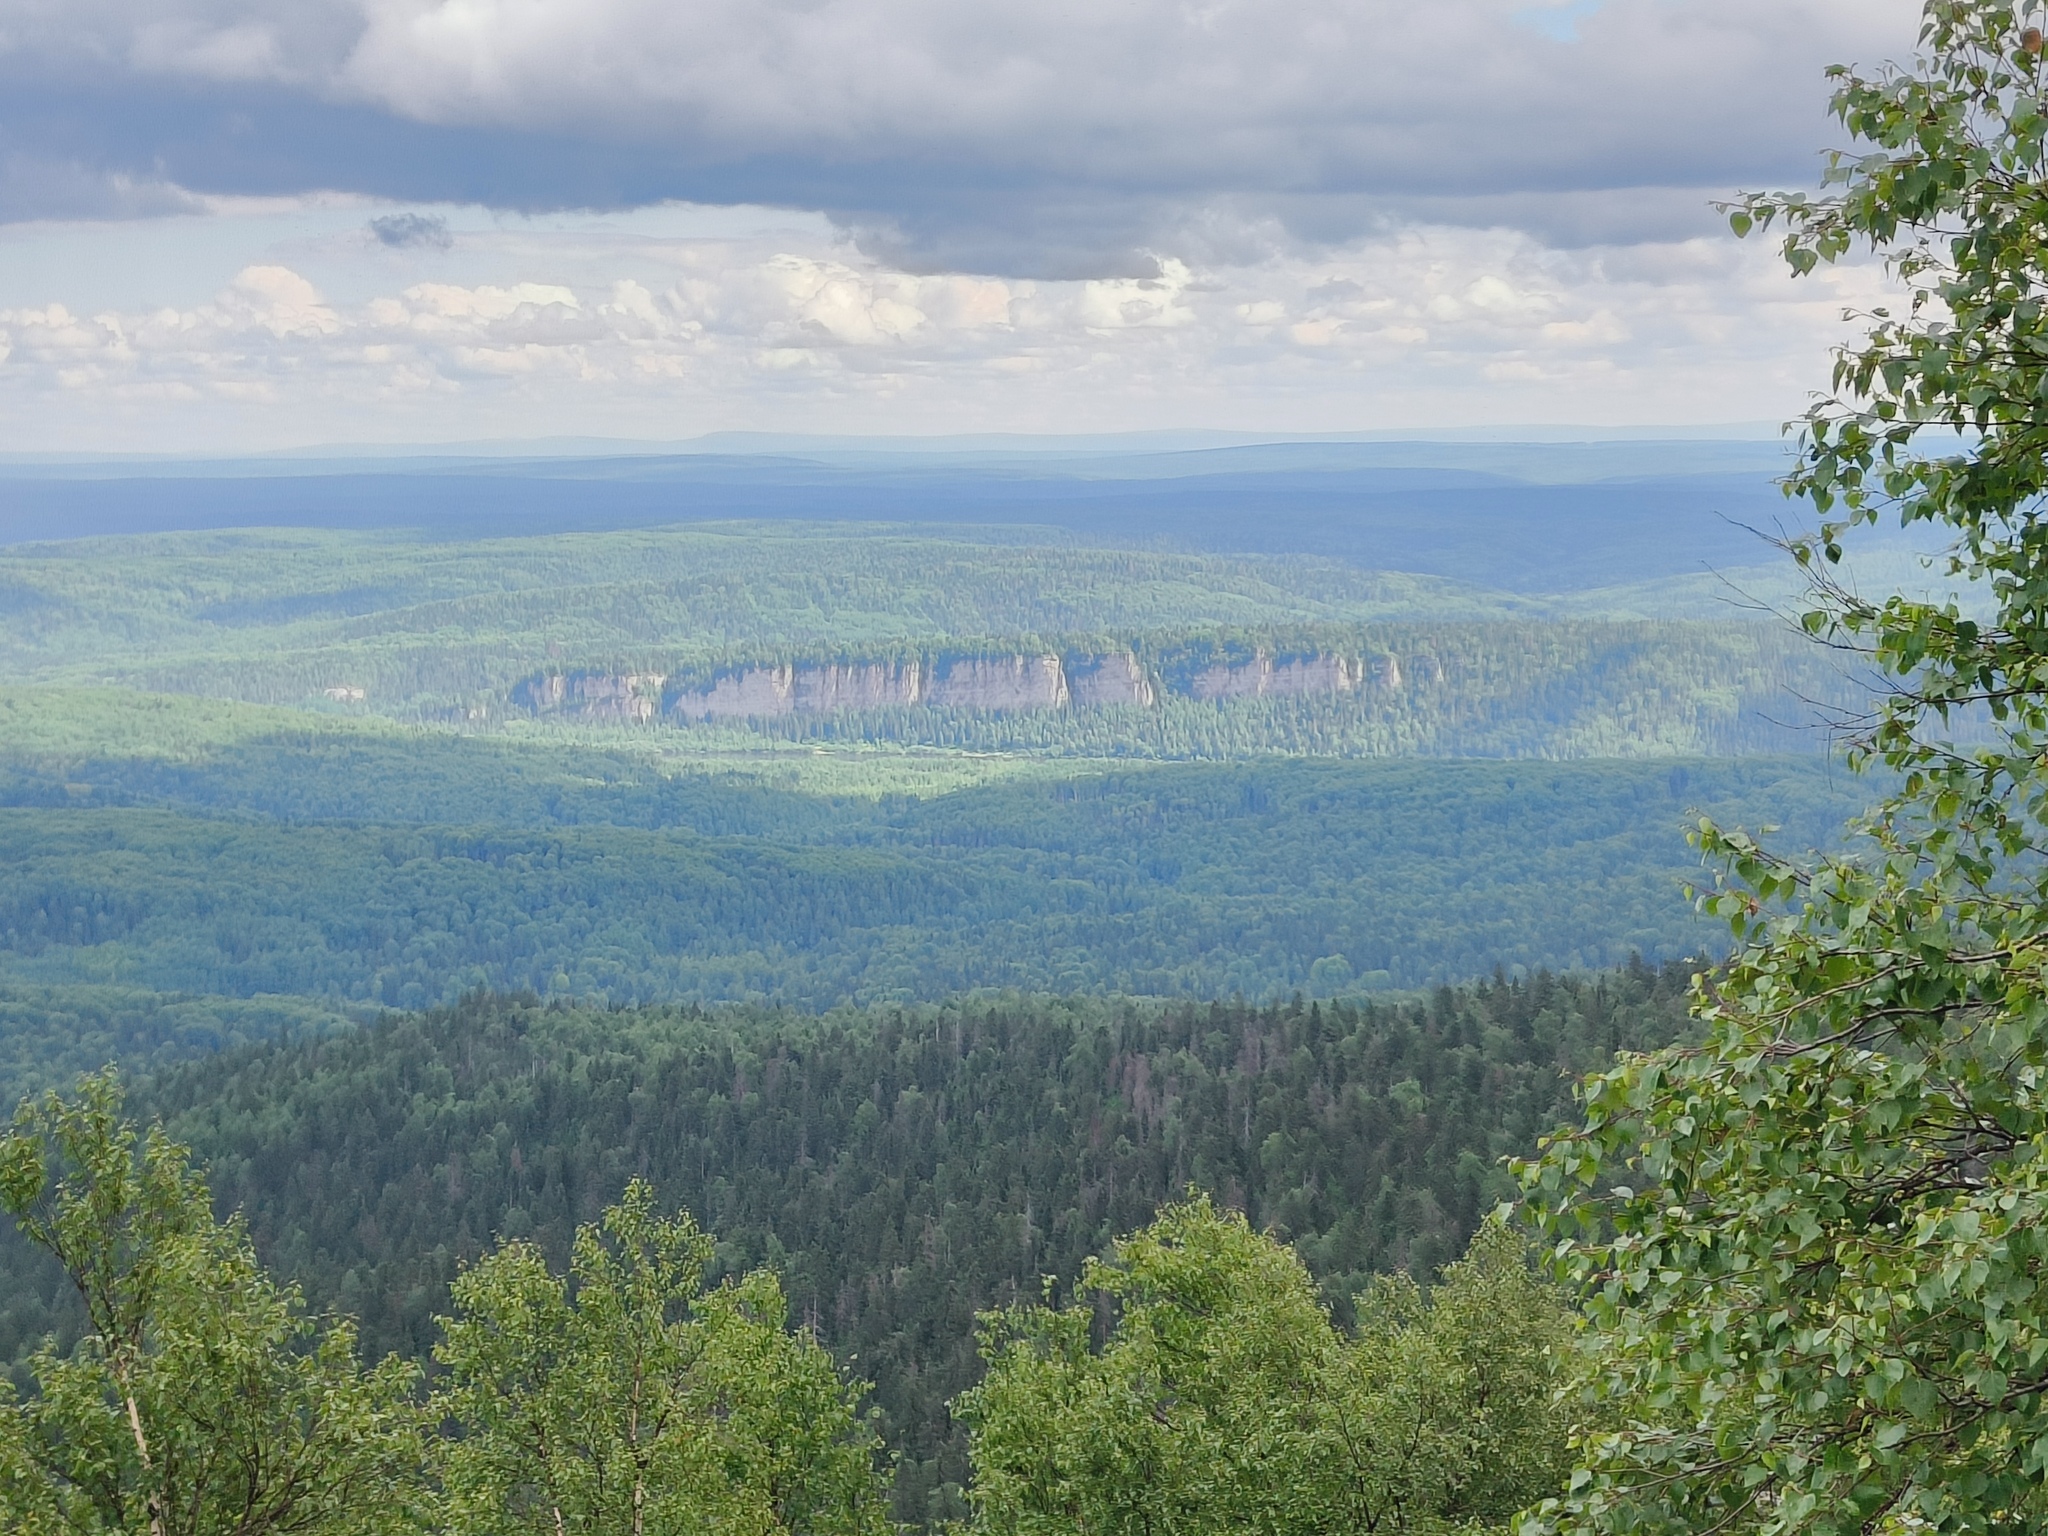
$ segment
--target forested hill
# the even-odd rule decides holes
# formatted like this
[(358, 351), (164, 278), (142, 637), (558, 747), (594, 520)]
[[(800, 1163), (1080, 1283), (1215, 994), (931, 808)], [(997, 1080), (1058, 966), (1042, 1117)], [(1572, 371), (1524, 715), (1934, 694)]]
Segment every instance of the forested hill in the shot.
[[(1683, 833), (1701, 813), (1736, 826), (1778, 825), (1786, 846), (1825, 846), (1868, 787), (1819, 760), (1546, 763), (1273, 761), (1242, 765), (1175, 765), (982, 786), (918, 800), (806, 795), (693, 776), (609, 784), (534, 784), (526, 765), (477, 743), (475, 752), (422, 754), (282, 751), (215, 779), (181, 770), (99, 784), (0, 773), (0, 1010), (22, 989), (118, 985), (154, 992), (309, 1000), (323, 1008), (436, 1006), (478, 987), (616, 1002), (763, 1001), (800, 1007), (936, 998), (986, 987), (1266, 999), (1451, 982), (1504, 966), (1564, 969), (1683, 955), (1717, 939), (1683, 893), (1702, 870)], [(404, 822), (398, 816), (459, 814), (465, 797), (479, 820), (503, 809), (524, 825)], [(43, 1048), (14, 1039), (7, 1060), (61, 1059), (75, 1030), (68, 1023)], [(399, 812), (389, 821), (299, 820), (307, 801), (326, 811)]]
[[(1217, 555), (1082, 543), (1041, 528), (894, 530), (745, 524), (612, 534), (430, 542), (404, 535), (261, 531), (0, 546), (0, 674), (8, 683), (93, 691), (113, 682), (145, 691), (286, 706), (337, 719), (390, 718), (479, 730), (566, 719), (586, 727), (661, 724), (672, 746), (709, 749), (737, 732), (1067, 754), (1227, 759), (1264, 753), (1567, 756), (1817, 750), (1815, 704), (1854, 709), (1864, 699), (1858, 671), (1762, 609), (1797, 601), (1781, 569), (1652, 576), (1653, 562), (1609, 573), (1626, 586), (1539, 594), (1299, 555)], [(789, 668), (891, 673), (916, 663), (920, 686), (805, 690), (795, 718), (743, 681)], [(1005, 659), (1030, 669), (1064, 657), (1098, 682), (1134, 667), (1135, 688), (993, 689), (964, 663)], [(1241, 669), (1263, 653), (1280, 674), (1254, 680)]]
[[(608, 1010), (486, 997), (325, 1039), (245, 1049), (177, 1068), (142, 1086), (138, 1102), (207, 1160), (220, 1205), (245, 1210), (263, 1258), (323, 1303), (360, 1316), (369, 1350), (426, 1351), (453, 1272), (499, 1235), (532, 1235), (559, 1258), (573, 1228), (643, 1175), (717, 1234), (726, 1273), (766, 1262), (783, 1273), (794, 1311), (873, 1384), (888, 1441), (903, 1457), (897, 1508), (911, 1520), (955, 1510), (964, 1452), (943, 1405), (973, 1379), (975, 1311), (1076, 1276), (1083, 1260), (1195, 1184), (1297, 1244), (1340, 1311), (1368, 1272), (1404, 1266), (1422, 1274), (1458, 1253), (1484, 1211), (1509, 1192), (1498, 1160), (1524, 1150), (1566, 1114), (1572, 1077), (1620, 1050), (1664, 1043), (1683, 1027), (1685, 966), (1492, 982), (1398, 1003), (1164, 1004), (1109, 998), (1023, 997), (809, 1016), (687, 1009)], [(2, 1250), (0, 1348), (11, 1358), (66, 1316), (56, 1282), (12, 1245)]]

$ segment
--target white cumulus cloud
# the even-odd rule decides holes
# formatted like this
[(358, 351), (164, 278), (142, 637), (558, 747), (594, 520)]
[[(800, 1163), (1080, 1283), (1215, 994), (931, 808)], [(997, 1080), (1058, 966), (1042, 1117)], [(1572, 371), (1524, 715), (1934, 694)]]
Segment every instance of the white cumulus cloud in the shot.
[(657, 239), (585, 229), (551, 236), (518, 228), (461, 231), (451, 250), (394, 255), (378, 242), (337, 238), (241, 267), (201, 303), (105, 306), (85, 290), (0, 309), (0, 447), (182, 445), (201, 433), (227, 447), (342, 438), (467, 438), (575, 431), (670, 437), (723, 427), (865, 430), (1102, 430), (1196, 424), (1288, 430), (1339, 430), (1488, 421), (1642, 422), (1753, 419), (1791, 414), (1825, 377), (1827, 345), (1843, 333), (1841, 309), (1879, 301), (1880, 274), (1858, 264), (1792, 283), (1767, 248), (1718, 239), (1563, 251), (1512, 231), (1418, 226), (1321, 250), (1199, 267), (1168, 258), (1158, 278), (1057, 281), (901, 272), (828, 237), (784, 234)]

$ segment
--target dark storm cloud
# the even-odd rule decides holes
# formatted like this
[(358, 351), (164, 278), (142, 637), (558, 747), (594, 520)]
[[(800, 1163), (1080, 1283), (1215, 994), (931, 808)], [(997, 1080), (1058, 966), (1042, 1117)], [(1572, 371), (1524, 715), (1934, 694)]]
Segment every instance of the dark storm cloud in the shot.
[(1519, 227), (1563, 244), (1662, 238), (1702, 227), (1707, 196), (1740, 184), (1810, 180), (1826, 132), (1819, 71), (1830, 60), (1902, 53), (1912, 41), (1910, 0), (1613, 0), (1604, 6), (1501, 0), (1134, 0), (1114, 8), (1075, 0), (1012, 0), (967, 8), (945, 0), (508, 0), (83, 0), (0, 0), (0, 163), (70, 168), (71, 180), (0, 175), (0, 213), (17, 218), (78, 210), (81, 185), (267, 194), (328, 189), (522, 209), (625, 206), (664, 199), (785, 204), (831, 211), (877, 254), (913, 266), (1053, 275), (1145, 271), (1152, 252), (1241, 260), (1248, 252), (1343, 240), (1405, 218)]
[(453, 246), (453, 238), (445, 218), (408, 212), (377, 217), (367, 223), (368, 233), (382, 245), (397, 249), (447, 250)]

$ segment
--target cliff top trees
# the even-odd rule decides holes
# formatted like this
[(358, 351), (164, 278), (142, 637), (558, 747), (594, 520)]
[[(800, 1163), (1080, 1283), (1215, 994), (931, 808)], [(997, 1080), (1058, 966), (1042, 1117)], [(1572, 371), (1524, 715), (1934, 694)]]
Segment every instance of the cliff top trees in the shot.
[[(1833, 393), (1808, 415), (1794, 490), (1826, 519), (1794, 552), (1820, 579), (1809, 628), (1870, 651), (1898, 685), (1855, 748), (1897, 770), (1900, 788), (1871, 817), (1869, 857), (1800, 868), (1707, 825), (1702, 846), (1727, 860), (1739, 883), (1708, 898), (1743, 943), (1726, 973), (1699, 984), (1703, 1046), (1634, 1060), (1588, 1084), (1584, 1125), (1553, 1142), (1524, 1178), (1591, 1301), (1608, 1350), (1594, 1387), (1617, 1421), (1583, 1446), (1585, 1469), (1535, 1529), (1810, 1532), (2037, 1529), (2048, 1511), (2048, 912), (2043, 887), (2048, 776), (2048, 310), (2048, 122), (2038, 5), (1999, 0), (1933, 0), (1910, 67), (1835, 72), (1834, 111), (1862, 148), (1830, 160), (1826, 196), (1753, 196), (1732, 213), (1738, 235), (1777, 224), (1796, 273), (1865, 245), (1887, 259), (1906, 296), (1838, 358)], [(1830, 578), (1847, 527), (1893, 514), (1951, 534), (1950, 574), (1970, 579), (1992, 613), (1976, 618), (1951, 603), (1859, 600)], [(1959, 711), (1989, 716), (1990, 744), (1965, 751), (1945, 738)]]

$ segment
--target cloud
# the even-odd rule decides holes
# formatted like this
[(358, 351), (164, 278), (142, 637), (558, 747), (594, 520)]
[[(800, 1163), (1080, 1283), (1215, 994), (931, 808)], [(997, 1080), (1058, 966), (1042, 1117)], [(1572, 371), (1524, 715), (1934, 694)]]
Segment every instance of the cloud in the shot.
[(366, 227), (372, 237), (386, 247), (405, 249), (447, 250), (453, 246), (453, 238), (444, 217), (407, 212), (371, 218)]
[(334, 336), (346, 329), (344, 322), (322, 299), (310, 281), (288, 268), (271, 264), (245, 268), (218, 300), (231, 328), (246, 333), (259, 327), (278, 339), (313, 339)]
[(277, 29), (260, 22), (244, 22), (211, 28), (189, 18), (144, 21), (133, 33), (129, 56), (132, 63), (142, 69), (226, 81), (274, 80), (292, 73)]
[(42, 218), (133, 219), (203, 211), (203, 200), (158, 177), (95, 168), (85, 160), (0, 149), (0, 209), (15, 208), (33, 211)]
[(1600, 9), (1605, 0), (1539, 0), (1513, 13), (1512, 20), (1554, 41), (1577, 42), (1579, 22)]
[(1158, 274), (1158, 259), (1249, 261), (1262, 250), (1337, 247), (1406, 220), (1506, 226), (1583, 244), (1665, 239), (1700, 228), (1705, 198), (1740, 184), (1811, 180), (1823, 138), (1824, 64), (1908, 51), (1919, 6), (1912, 0), (1609, 0), (1601, 5), (1502, 0), (1130, 0), (1115, 6), (1056, 0), (548, 0), (0, 0), (0, 146), (205, 191), (286, 193), (324, 186), (413, 200), (483, 201), (507, 208), (621, 206), (673, 197), (828, 209), (870, 254), (911, 269), (1119, 279)]
[(0, 410), (13, 445), (254, 447), (312, 440), (455, 439), (565, 432), (670, 438), (723, 427), (858, 431), (1107, 430), (1197, 424), (1294, 431), (1502, 421), (1654, 422), (1753, 419), (1792, 413), (1821, 378), (1843, 306), (1880, 302), (1880, 273), (1853, 265), (1793, 284), (1766, 248), (1719, 239), (1561, 250), (1514, 231), (1419, 225), (1322, 249), (1199, 266), (1169, 259), (1155, 277), (1061, 280), (909, 272), (869, 259), (844, 241), (784, 234), (658, 239), (630, 232), (465, 228), (444, 275), (421, 282), (341, 224), (330, 243), (304, 242), (301, 260), (250, 263), (202, 303), (120, 307), (55, 296), (0, 311)]

